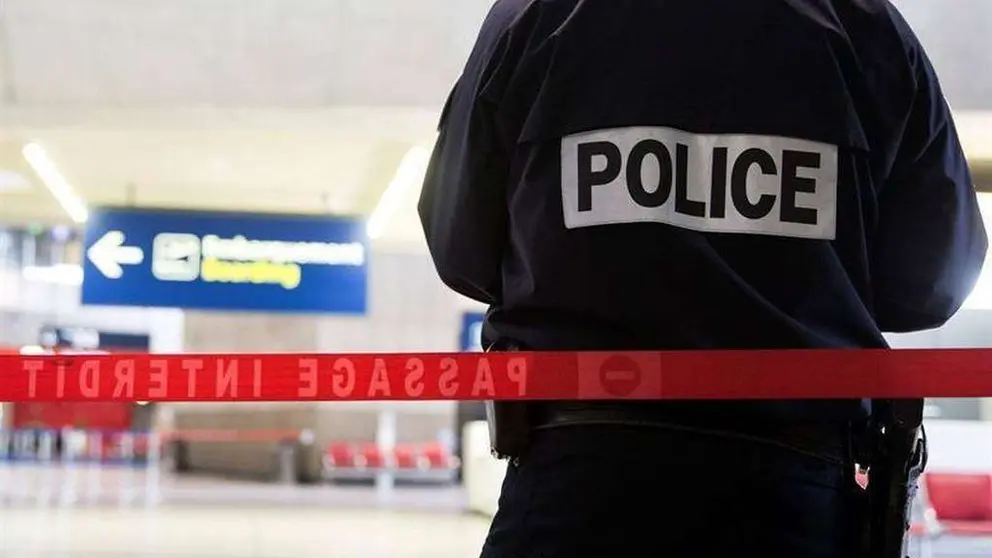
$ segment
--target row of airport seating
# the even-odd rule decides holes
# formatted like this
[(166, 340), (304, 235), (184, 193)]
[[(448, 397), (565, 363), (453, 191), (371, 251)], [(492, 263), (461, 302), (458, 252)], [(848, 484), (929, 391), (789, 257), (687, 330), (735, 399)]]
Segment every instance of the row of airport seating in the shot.
[[(0, 430), (0, 460), (43, 462), (57, 461), (124, 462), (143, 463), (149, 455), (151, 447), (162, 451), (162, 443), (173, 440), (196, 441), (207, 443), (296, 441), (301, 437), (298, 431), (195, 431), (160, 433), (153, 437), (145, 432), (107, 432), (67, 429), (63, 430), (25, 429), (21, 430)], [(331, 476), (358, 477), (389, 471), (432, 478), (450, 479), (460, 466), (460, 461), (445, 444), (437, 441), (419, 444), (399, 444), (387, 450), (374, 443), (341, 442), (328, 444), (323, 453), (323, 470)]]
[(358, 443), (340, 442), (328, 444), (324, 454), (324, 470), (331, 471), (449, 471), (457, 469), (460, 461), (440, 442), (432, 442), (420, 444), (399, 444), (388, 451), (373, 443)]

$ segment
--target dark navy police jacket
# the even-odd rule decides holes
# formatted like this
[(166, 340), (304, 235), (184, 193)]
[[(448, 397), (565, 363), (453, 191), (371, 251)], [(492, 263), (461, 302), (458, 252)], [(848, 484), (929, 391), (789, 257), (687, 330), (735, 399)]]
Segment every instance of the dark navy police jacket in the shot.
[[(957, 311), (977, 281), (988, 246), (967, 163), (936, 74), (919, 42), (895, 8), (883, 0), (497, 0), (484, 24), (474, 49), (445, 106), (419, 209), (430, 251), (442, 280), (455, 291), (489, 305), (485, 338), (511, 337), (536, 350), (649, 350), (787, 348), (885, 348), (882, 332), (906, 332), (938, 327)], [(852, 418), (868, 408), (858, 402), (707, 404), (714, 412), (797, 418)]]

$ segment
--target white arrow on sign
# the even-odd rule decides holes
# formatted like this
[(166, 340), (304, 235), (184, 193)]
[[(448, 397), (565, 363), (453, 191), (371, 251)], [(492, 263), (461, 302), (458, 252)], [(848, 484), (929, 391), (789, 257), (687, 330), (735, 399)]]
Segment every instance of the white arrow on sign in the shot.
[(120, 279), (123, 275), (123, 265), (136, 265), (142, 263), (144, 259), (144, 251), (139, 247), (124, 246), (125, 236), (122, 231), (113, 230), (108, 232), (90, 247), (87, 251), (87, 257), (98, 270), (106, 277), (110, 279)]

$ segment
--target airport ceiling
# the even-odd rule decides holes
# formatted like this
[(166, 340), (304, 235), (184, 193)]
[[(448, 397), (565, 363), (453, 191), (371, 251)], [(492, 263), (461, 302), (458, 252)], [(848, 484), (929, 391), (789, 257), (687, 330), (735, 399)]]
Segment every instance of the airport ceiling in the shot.
[(439, 110), (470, 49), (491, 0), (421, 0), (417, 2), (365, 0), (1, 0), (0, 5), (0, 221), (66, 221), (66, 216), (22, 156), (23, 145), (35, 141), (87, 204), (123, 204), (260, 211), (370, 213), (406, 155), (417, 146), (430, 148)]
[[(68, 222), (67, 216), (23, 156), (24, 146), (35, 141), (80, 196), (90, 205), (124, 205), (287, 212), (370, 214), (412, 150), (431, 148), (438, 112), (468, 53), (491, 0), (91, 0), (0, 0), (0, 222)], [(992, 140), (992, 113), (966, 111), (958, 123), (982, 180), (992, 190), (992, 162)], [(412, 210), (416, 192), (407, 191), (386, 236), (401, 242), (414, 242), (421, 236)]]

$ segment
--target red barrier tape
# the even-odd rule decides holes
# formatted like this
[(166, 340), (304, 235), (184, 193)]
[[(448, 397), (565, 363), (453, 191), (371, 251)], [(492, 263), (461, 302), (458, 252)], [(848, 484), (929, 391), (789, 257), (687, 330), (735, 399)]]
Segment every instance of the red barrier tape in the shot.
[(633, 399), (795, 399), (992, 397), (992, 350), (788, 350), (784, 351), (461, 353), (410, 354), (272, 355), (102, 355), (0, 356), (0, 401), (289, 401)]

